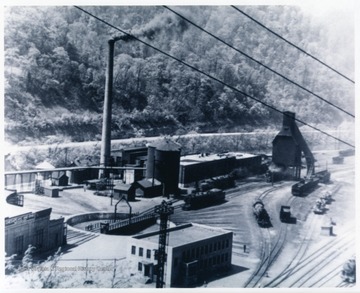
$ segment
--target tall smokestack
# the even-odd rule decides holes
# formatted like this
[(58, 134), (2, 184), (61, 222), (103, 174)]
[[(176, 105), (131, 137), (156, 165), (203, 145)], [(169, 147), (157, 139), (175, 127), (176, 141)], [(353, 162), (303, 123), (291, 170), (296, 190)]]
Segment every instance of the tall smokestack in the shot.
[[(103, 111), (102, 139), (101, 143), (100, 166), (101, 168), (105, 168), (109, 166), (111, 154), (111, 132), (112, 110), (112, 99), (113, 77), (114, 49), (114, 46), (116, 39), (110, 39), (108, 42), (108, 60), (106, 76), (105, 93)], [(108, 171), (105, 169), (99, 169), (99, 178), (108, 177)]]

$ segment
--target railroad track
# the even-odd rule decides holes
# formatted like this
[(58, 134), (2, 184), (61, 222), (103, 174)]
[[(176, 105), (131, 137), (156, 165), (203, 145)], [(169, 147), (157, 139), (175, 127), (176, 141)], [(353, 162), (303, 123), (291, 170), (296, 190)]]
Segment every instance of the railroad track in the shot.
[[(344, 238), (353, 233), (353, 229), (349, 230), (344, 234), (342, 238), (338, 239), (329, 242), (319, 249), (314, 252), (309, 256), (305, 257), (307, 251), (310, 245), (310, 241), (318, 222), (321, 220), (321, 216), (313, 214), (311, 214), (311, 219), (308, 225), (307, 232), (299, 245), (295, 255), (290, 263), (285, 267), (283, 271), (279, 274), (271, 281), (264, 286), (267, 287), (278, 287), (283, 284), (287, 282), (287, 280), (293, 276), (306, 266), (310, 264), (318, 259), (325, 253), (330, 249), (339, 244), (339, 250), (342, 245), (347, 245), (346, 240), (344, 244)], [(290, 287), (301, 286), (306, 283), (299, 280), (294, 283), (289, 285)], [(310, 286), (315, 286), (316, 284), (321, 287), (325, 283), (320, 284), (320, 280), (310, 283)], [(339, 183), (332, 191), (334, 195), (338, 191), (341, 186)], [(290, 197), (288, 202), (294, 201), (298, 197)], [(323, 281), (326, 276), (321, 278)], [(329, 259), (333, 259), (331, 256)]]
[[(260, 258), (261, 260), (256, 269), (244, 285), (245, 288), (251, 288), (262, 287), (261, 281), (268, 276), (267, 272), (268, 270), (277, 258), (281, 252), (283, 246), (285, 242), (287, 233), (287, 227), (285, 224), (281, 223), (278, 233), (275, 237), (272, 237), (274, 230), (273, 228), (261, 228), (262, 241)], [(272, 187), (259, 195), (258, 199), (262, 200), (274, 191), (288, 185), (286, 184), (282, 184), (277, 186)]]

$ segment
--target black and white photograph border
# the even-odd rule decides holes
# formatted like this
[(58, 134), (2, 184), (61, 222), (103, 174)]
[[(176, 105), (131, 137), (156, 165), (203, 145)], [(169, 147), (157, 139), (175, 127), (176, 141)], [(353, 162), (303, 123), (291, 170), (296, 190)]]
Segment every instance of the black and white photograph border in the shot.
[(358, 100), (358, 62), (360, 5), (357, 0), (301, 1), (94, 1), (5, 1), (1, 7), (1, 96), (2, 144), (0, 185), (3, 191), (1, 231), (0, 290), (6, 292), (41, 291), (112, 291), (155, 292), (158, 288), (171, 292), (225, 291), (230, 292), (359, 292), (360, 287), (356, 282), (356, 257), (359, 251), (359, 164), (359, 154), (355, 150), (359, 143)]

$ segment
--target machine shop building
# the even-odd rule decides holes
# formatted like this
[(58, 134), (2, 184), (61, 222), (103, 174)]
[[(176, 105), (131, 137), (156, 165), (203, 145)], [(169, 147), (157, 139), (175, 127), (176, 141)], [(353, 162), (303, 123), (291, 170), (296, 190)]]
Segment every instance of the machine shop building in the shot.
[(38, 211), (37, 212), (27, 211), (22, 208), (8, 205), (6, 209), (7, 217), (5, 217), (5, 250), (7, 257), (15, 254), (19, 257), (23, 256), (29, 245), (35, 246), (35, 253), (38, 254), (57, 249), (61, 246), (66, 244), (66, 225), (64, 222), (64, 218), (50, 219), (52, 209), (50, 208)]
[(233, 152), (235, 153), (209, 154), (197, 154), (182, 156), (180, 161), (179, 182), (180, 186), (185, 187), (192, 183), (211, 178), (229, 174), (233, 169), (244, 167), (250, 170), (255, 170), (261, 166), (261, 156), (250, 154)]
[[(212, 275), (224, 272), (231, 269), (232, 249), (233, 233), (222, 229), (191, 223), (169, 228), (167, 252), (167, 258), (164, 281), (167, 287), (190, 287), (205, 281)], [(157, 253), (159, 237), (159, 231), (132, 236), (128, 241), (127, 258), (133, 263), (135, 271), (139, 271), (145, 276), (154, 281), (156, 280), (157, 264)]]

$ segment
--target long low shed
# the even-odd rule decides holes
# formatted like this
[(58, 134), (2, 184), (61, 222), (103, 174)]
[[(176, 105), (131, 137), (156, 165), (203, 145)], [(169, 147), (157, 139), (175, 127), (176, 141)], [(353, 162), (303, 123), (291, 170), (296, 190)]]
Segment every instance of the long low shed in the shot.
[(198, 181), (228, 174), (233, 170), (237, 168), (244, 167), (251, 169), (255, 169), (261, 166), (261, 155), (256, 155), (241, 153), (225, 153), (223, 154), (199, 154), (184, 156), (182, 156), (180, 161), (179, 184), (186, 185)]

